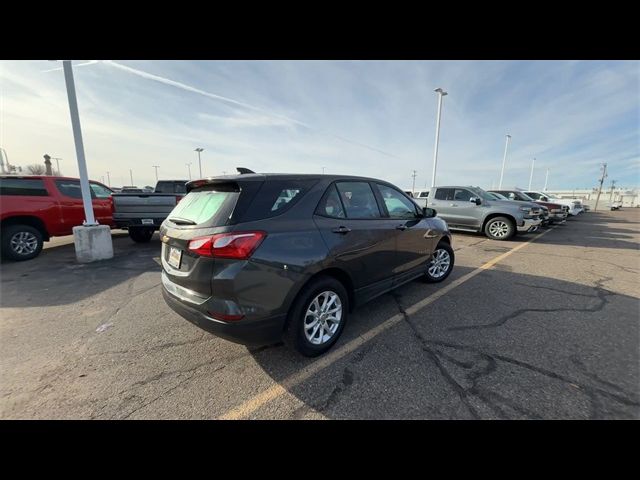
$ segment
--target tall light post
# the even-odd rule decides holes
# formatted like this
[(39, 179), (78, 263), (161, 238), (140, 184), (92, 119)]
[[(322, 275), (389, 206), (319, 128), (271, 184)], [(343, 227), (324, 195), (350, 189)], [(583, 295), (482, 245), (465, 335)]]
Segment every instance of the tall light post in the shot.
[(433, 91), (438, 92), (438, 101), (437, 118), (435, 138), (434, 153), (433, 165), (432, 180), (432, 188), (435, 188), (436, 183), (436, 179), (437, 159), (439, 142), (440, 126), (441, 113), (443, 97), (448, 94), (442, 88), (438, 88)]
[(106, 172), (108, 181), (108, 186), (111, 187), (110, 180), (110, 172), (108, 171)]
[(195, 151), (198, 153), (199, 167), (199, 172), (200, 178), (203, 178), (202, 174), (201, 161), (201, 153), (204, 149), (200, 147), (199, 147), (194, 150)]
[(533, 174), (534, 170), (535, 161), (535, 157), (534, 156), (532, 163), (530, 175), (528, 190), (531, 191)]
[(130, 183), (131, 181), (130, 185), (133, 186), (134, 186), (132, 175), (132, 169), (130, 169)]
[(322, 167), (322, 174), (325, 174), (325, 167)]
[(501, 189), (503, 180), (504, 172), (506, 161), (508, 148), (511, 137), (511, 135), (507, 134), (506, 137), (505, 148), (504, 152), (502, 165), (499, 183), (499, 187), (497, 188)]
[(191, 163), (187, 163), (185, 164), (188, 168), (189, 180), (191, 180), (192, 179), (190, 167), (191, 165)]
[(159, 166), (155, 165), (152, 167), (155, 169), (156, 183), (158, 180), (158, 170)]
[(549, 173), (549, 169), (547, 169), (546, 172), (545, 182), (544, 186), (543, 191), (545, 191), (547, 190), (548, 180)]
[[(5, 149), (0, 147), (0, 171), (1, 173), (5, 173), (10, 172), (10, 168), (7, 155)], [(4, 161), (3, 159), (3, 155), (5, 159), (6, 158), (7, 165), (6, 166), (6, 170), (5, 167)]]

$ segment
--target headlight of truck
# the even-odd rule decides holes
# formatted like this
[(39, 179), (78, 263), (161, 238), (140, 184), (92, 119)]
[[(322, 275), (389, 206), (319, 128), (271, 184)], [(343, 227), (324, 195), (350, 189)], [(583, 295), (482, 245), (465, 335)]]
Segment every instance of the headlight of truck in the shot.
[(531, 208), (527, 207), (526, 207), (522, 206), (524, 207), (519, 207), (519, 210), (524, 212), (528, 214), (532, 213), (531, 212)]

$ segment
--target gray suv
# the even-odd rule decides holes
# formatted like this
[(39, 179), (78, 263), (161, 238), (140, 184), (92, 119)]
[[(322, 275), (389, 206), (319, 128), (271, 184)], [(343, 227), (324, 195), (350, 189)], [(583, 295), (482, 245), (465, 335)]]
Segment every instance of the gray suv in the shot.
[(533, 203), (515, 202), (504, 200), (497, 200), (479, 187), (463, 186), (443, 186), (432, 189), (429, 196), (428, 206), (435, 209), (440, 217), (446, 220), (451, 229), (478, 232), (484, 232), (487, 237), (497, 240), (507, 240), (519, 232), (534, 232), (541, 223), (541, 208)]
[(235, 342), (256, 345), (274, 343), (282, 338), (304, 355), (313, 356), (323, 353), (335, 343), (346, 324), (348, 314), (354, 307), (418, 277), (428, 282), (440, 282), (447, 278), (455, 264), (448, 225), (432, 209), (419, 207), (404, 192), (385, 181), (360, 177), (325, 175), (256, 174), (252, 173), (192, 181), (187, 184), (188, 193), (167, 217), (160, 228), (163, 295), (169, 306), (183, 317), (205, 330)]

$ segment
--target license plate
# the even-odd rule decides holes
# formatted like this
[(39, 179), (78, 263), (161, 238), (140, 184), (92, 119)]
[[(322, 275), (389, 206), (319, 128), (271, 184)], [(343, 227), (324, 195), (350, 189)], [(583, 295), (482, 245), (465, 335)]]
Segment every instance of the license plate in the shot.
[(181, 264), (181, 260), (182, 252), (181, 250), (173, 247), (170, 247), (169, 257), (168, 262), (168, 264), (177, 269), (179, 269)]
[(144, 225), (154, 225), (154, 220), (152, 219), (141, 219), (141, 223)]

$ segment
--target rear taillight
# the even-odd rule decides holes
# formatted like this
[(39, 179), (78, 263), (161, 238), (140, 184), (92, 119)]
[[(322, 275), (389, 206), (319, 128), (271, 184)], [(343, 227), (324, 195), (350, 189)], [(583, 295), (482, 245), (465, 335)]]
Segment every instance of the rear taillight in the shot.
[(180, 200), (184, 197), (180, 196), (176, 196), (176, 204), (180, 202)]
[(201, 237), (191, 240), (188, 245), (188, 250), (198, 255), (202, 256), (226, 258), (241, 259), (248, 259), (266, 236), (266, 233), (262, 231), (253, 231), (251, 232), (239, 232), (216, 234), (212, 236)]

